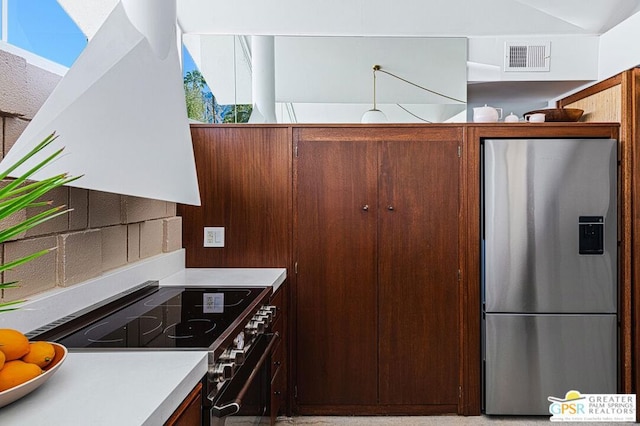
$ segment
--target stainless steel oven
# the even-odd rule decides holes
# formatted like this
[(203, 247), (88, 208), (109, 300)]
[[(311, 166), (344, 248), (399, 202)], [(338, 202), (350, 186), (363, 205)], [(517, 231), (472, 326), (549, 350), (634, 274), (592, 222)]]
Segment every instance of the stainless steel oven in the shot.
[[(271, 391), (270, 387), (271, 375), (271, 355), (279, 337), (277, 333), (261, 334), (254, 342), (243, 363), (222, 389), (214, 395), (207, 396), (212, 405), (209, 409), (210, 417), (209, 421), (211, 426), (230, 425), (266, 425), (270, 424)], [(215, 379), (216, 374), (208, 376)]]
[(278, 333), (271, 333), (270, 326), (275, 319), (276, 309), (268, 304), (272, 289), (265, 287), (160, 287), (156, 281), (150, 281), (115, 297), (28, 333), (30, 339), (56, 341), (75, 351), (158, 350), (203, 350), (208, 352), (208, 374), (203, 380), (204, 385), (202, 420), (203, 425), (242, 424), (250, 425), (267, 424), (270, 420), (270, 386), (272, 349), (279, 339)]

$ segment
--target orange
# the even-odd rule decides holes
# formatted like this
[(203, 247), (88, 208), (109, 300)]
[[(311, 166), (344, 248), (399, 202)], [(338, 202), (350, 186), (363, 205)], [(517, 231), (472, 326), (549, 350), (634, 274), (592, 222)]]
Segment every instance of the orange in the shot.
[(0, 370), (2, 369), (5, 363), (5, 358), (6, 358), (3, 352), (0, 351)]
[(42, 341), (30, 342), (30, 351), (20, 359), (25, 362), (35, 364), (42, 368), (46, 367), (54, 358), (55, 354), (55, 350), (53, 345), (48, 342)]
[(15, 360), (20, 358), (29, 352), (30, 348), (29, 342), (27, 337), (19, 331), (12, 329), (0, 329), (0, 349), (4, 354), (7, 361)]
[(34, 364), (24, 362), (20, 360), (7, 361), (4, 366), (0, 371), (0, 392), (17, 386), (42, 374), (42, 369), (38, 366)]

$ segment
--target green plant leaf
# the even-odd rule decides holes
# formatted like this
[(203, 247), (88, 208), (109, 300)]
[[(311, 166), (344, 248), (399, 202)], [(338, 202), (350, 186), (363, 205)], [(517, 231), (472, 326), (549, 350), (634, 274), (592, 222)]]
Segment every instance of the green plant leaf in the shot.
[[(26, 300), (15, 300), (17, 301), (13, 301), (0, 303), (0, 313), (11, 311), (19, 309), (16, 305), (23, 303)], [(8, 308), (6, 308), (10, 306), (12, 307)]]
[[(11, 239), (45, 222), (70, 211), (63, 206), (48, 208), (52, 203), (51, 201), (43, 201), (42, 198), (50, 191), (82, 177), (70, 177), (65, 173), (56, 175), (39, 181), (29, 181), (30, 177), (44, 168), (62, 153), (64, 148), (59, 148), (16, 178), (10, 181), (0, 188), (0, 221), (5, 219), (24, 210), (31, 210), (37, 208), (45, 208), (45, 210), (21, 220), (14, 224), (8, 224), (4, 229), (0, 229), (0, 243)], [(31, 150), (0, 174), (0, 180), (5, 179), (21, 166), (56, 140), (57, 136), (54, 131)], [(54, 249), (45, 249), (6, 263), (0, 266), (0, 272), (10, 270), (33, 260), (49, 252)], [(0, 313), (18, 309), (17, 305), (23, 301), (0, 302)], [(17, 287), (17, 280), (0, 284), (2, 290), (13, 288)]]
[(19, 287), (18, 282), (19, 281), (11, 281), (13, 282), (9, 282), (0, 284), (0, 289), (4, 289), (15, 288)]
[[(63, 178), (56, 177), (52, 178), (49, 178), (31, 185), (29, 191), (25, 193), (6, 200), (0, 203), (0, 219), (8, 216), (16, 212), (25, 208), (34, 206), (40, 203), (35, 201), (51, 190), (74, 180), (76, 178)], [(12, 195), (18, 193), (14, 191)], [(1, 192), (0, 197), (2, 197)]]
[(15, 170), (43, 149), (52, 143), (57, 137), (54, 132), (53, 132), (26, 154), (4, 172), (0, 173), (0, 180), (4, 179)]
[(66, 213), (71, 209), (60, 211), (65, 206), (58, 206), (35, 215), (15, 225), (0, 231), (0, 242), (6, 241), (44, 222)]
[[(28, 262), (33, 260), (56, 249), (54, 247), (49, 249), (45, 249), (28, 255), (13, 261), (0, 265), (0, 273), (14, 268)], [(15, 284), (17, 282), (6, 283), (0, 284), (0, 286), (9, 285)], [(11, 288), (9, 287), (0, 287), (1, 288)]]

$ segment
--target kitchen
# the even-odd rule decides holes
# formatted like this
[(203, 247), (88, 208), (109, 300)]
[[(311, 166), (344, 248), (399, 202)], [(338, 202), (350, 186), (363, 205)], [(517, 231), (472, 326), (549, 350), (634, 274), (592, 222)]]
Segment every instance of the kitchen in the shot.
[[(109, 260), (106, 270), (112, 265), (121, 267), (131, 261), (156, 256), (166, 250), (169, 254), (182, 244), (186, 247), (190, 244), (196, 244), (201, 238), (201, 231), (192, 235), (183, 234), (180, 242), (181, 225), (176, 227), (176, 222), (185, 221), (186, 215), (175, 215), (175, 205), (170, 203), (136, 199), (125, 195), (79, 191), (74, 190), (60, 195), (62, 197), (72, 197), (68, 203), (74, 203), (75, 211), (90, 209), (87, 219), (79, 220), (85, 223), (84, 228), (78, 226), (76, 221), (72, 230), (88, 230), (88, 232), (73, 232), (61, 239), (66, 243), (72, 243), (74, 238), (82, 238), (88, 247), (100, 247), (100, 254), (95, 250), (90, 253), (80, 253), (89, 258), (74, 257), (75, 253), (69, 250), (66, 258), (69, 263), (64, 271), (71, 275), (63, 281), (69, 286), (87, 280), (86, 274), (88, 268), (80, 268), (73, 261), (89, 261), (94, 269), (103, 268), (102, 264), (104, 257)], [(253, 245), (232, 247), (233, 238), (241, 238), (237, 235), (227, 235), (229, 243), (228, 251), (209, 250), (208, 255), (202, 261), (217, 266), (285, 266), (290, 272), (295, 268), (290, 259), (291, 249), (287, 242), (284, 246), (269, 239), (268, 234), (264, 243), (270, 250), (259, 250), (254, 259), (245, 259), (245, 265), (240, 255)], [(287, 212), (284, 218), (276, 217), (275, 222), (268, 224), (284, 234), (290, 233), (289, 228), (279, 228), (290, 219)], [(279, 135), (274, 136), (282, 144), (287, 142), (287, 126), (278, 131), (277, 126), (275, 132), (285, 132), (284, 139)], [(123, 260), (122, 251), (122, 247), (138, 247), (136, 259), (136, 250), (132, 249)], [(18, 120), (5, 120), (20, 128), (24, 123)], [(285, 194), (285, 199), (279, 205), (290, 205), (290, 195)], [(258, 223), (249, 220), (248, 226), (261, 227)], [(246, 235), (240, 243), (246, 244), (251, 239)], [(477, 127), (473, 132), (482, 132), (485, 127)], [(113, 253), (118, 253), (117, 259), (109, 258)], [(285, 145), (285, 151), (273, 154), (289, 154)], [(103, 228), (103, 232), (96, 232), (95, 228)], [(258, 215), (259, 211), (252, 211), (252, 215)], [(219, 211), (213, 215), (226, 213)], [(72, 216), (74, 220), (82, 216)], [(164, 231), (169, 238), (164, 239)], [(273, 192), (280, 194), (274, 187)], [(208, 223), (215, 226), (219, 223)], [(279, 181), (272, 183), (277, 186)], [(38, 289), (44, 291), (47, 287)]]

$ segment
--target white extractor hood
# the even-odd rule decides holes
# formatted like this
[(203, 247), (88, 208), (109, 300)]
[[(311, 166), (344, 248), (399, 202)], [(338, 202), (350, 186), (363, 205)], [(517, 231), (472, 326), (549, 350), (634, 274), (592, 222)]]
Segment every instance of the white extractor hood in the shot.
[[(182, 74), (176, 40), (176, 0), (126, 0), (118, 4), (41, 108), (0, 165), (0, 169), (5, 169), (54, 130), (59, 136), (50, 152), (64, 145), (65, 154), (33, 177), (38, 180), (61, 172), (80, 177), (72, 185), (82, 188), (195, 205), (200, 205), (200, 199), (182, 81)], [(44, 153), (15, 171), (17, 176), (48, 154)]]

